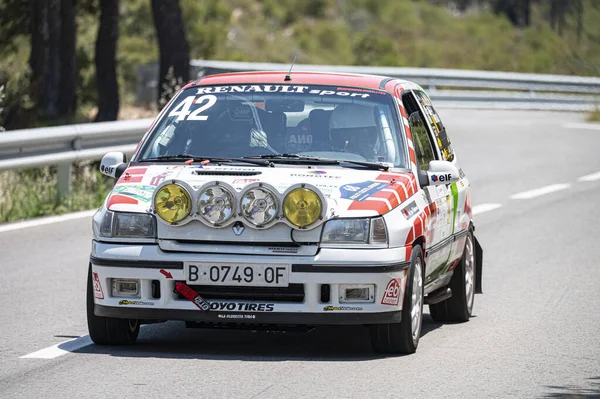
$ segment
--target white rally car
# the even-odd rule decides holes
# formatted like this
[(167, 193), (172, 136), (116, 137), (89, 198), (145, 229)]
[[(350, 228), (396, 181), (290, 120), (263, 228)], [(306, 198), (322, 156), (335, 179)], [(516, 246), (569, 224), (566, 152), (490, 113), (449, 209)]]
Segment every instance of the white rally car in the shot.
[(90, 337), (96, 344), (123, 344), (136, 341), (140, 324), (179, 319), (191, 326), (282, 330), (288, 328), (358, 324), (370, 327), (373, 348), (379, 352), (414, 353), (419, 342), (424, 304), (429, 304), (432, 317), (437, 321), (467, 321), (472, 314), (474, 294), (481, 292), (482, 251), (473, 233), (469, 182), (459, 165), (444, 127), (427, 94), (416, 84), (402, 80), (375, 76), (300, 72), (291, 74), (269, 72), (218, 75), (201, 78), (180, 90), (158, 116), (128, 163), (122, 153), (108, 153), (101, 162), (101, 172), (119, 179), (93, 221), (93, 242), (89, 268), (87, 310)]

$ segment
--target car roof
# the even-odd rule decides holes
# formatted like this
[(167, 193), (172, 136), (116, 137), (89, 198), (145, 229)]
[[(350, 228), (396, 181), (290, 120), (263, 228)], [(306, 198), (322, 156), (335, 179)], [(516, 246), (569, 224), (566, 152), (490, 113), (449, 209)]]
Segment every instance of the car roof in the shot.
[(284, 71), (276, 72), (245, 72), (229, 73), (205, 76), (189, 84), (189, 86), (222, 85), (241, 84), (250, 84), (254, 83), (319, 85), (341, 86), (356, 87), (381, 90), (390, 89), (386, 84), (392, 81), (402, 86), (403, 89), (419, 87), (413, 83), (405, 80), (375, 75), (328, 72), (314, 72), (300, 71), (296, 72), (292, 71), (290, 81), (283, 80), (288, 73)]

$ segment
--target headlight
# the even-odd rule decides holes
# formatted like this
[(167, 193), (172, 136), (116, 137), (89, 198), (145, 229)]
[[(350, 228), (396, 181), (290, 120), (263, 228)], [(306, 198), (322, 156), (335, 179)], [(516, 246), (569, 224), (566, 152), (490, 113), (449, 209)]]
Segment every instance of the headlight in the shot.
[(97, 233), (100, 237), (111, 238), (156, 238), (156, 220), (153, 215), (144, 213), (126, 213), (106, 211), (103, 218), (99, 229)]
[(302, 187), (298, 187), (287, 194), (283, 202), (283, 214), (290, 223), (296, 226), (303, 228), (308, 226), (316, 222), (320, 218), (323, 206), (320, 197), (313, 190)]
[(234, 216), (235, 208), (235, 202), (234, 197), (231, 191), (225, 187), (220, 185), (214, 185), (203, 189), (199, 195), (198, 206), (199, 213), (203, 220), (210, 225), (215, 225), (217, 226), (226, 222)]
[(154, 204), (155, 210), (159, 217), (169, 223), (174, 224), (179, 222), (186, 218), (190, 213), (192, 203), (190, 195), (186, 189), (177, 184), (167, 184), (159, 189), (156, 194), (154, 200)]
[(268, 224), (277, 218), (279, 205), (277, 198), (271, 190), (259, 186), (248, 190), (242, 195), (241, 202), (241, 211), (244, 218), (251, 224), (255, 226), (263, 226)]
[(388, 247), (388, 242), (387, 229), (383, 218), (380, 217), (376, 218), (344, 219), (334, 219), (327, 222), (324, 227), (321, 242), (322, 246), (350, 246), (359, 245), (381, 247)]

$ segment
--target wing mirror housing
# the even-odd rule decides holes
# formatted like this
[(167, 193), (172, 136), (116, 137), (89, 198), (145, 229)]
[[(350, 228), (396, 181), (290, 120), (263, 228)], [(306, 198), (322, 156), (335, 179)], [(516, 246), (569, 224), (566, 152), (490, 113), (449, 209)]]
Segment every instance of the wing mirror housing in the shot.
[(100, 165), (100, 169), (101, 173), (107, 176), (112, 177), (118, 179), (125, 170), (127, 166), (125, 154), (121, 152), (109, 152), (103, 156)]
[(427, 171), (421, 171), (419, 178), (421, 186), (425, 186), (430, 185), (434, 186), (458, 182), (460, 179), (458, 168), (452, 163), (448, 161), (434, 160), (429, 162), (429, 166)]

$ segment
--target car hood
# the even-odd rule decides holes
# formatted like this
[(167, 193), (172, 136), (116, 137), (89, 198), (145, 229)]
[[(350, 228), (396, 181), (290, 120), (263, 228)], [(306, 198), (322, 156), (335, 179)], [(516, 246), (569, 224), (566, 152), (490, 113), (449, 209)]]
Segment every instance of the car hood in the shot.
[(217, 180), (231, 185), (237, 192), (241, 192), (247, 184), (258, 182), (265, 182), (276, 188), (281, 194), (292, 185), (299, 183), (308, 183), (319, 189), (327, 200), (327, 210), (340, 217), (378, 216), (388, 212), (416, 193), (417, 185), (412, 173), (394, 171), (360, 170), (352, 168), (332, 167), (322, 168), (302, 166), (294, 167), (279, 164), (272, 168), (268, 167), (171, 165), (158, 164), (146, 166), (131, 166), (120, 177), (107, 200), (107, 208), (113, 211), (142, 212), (150, 212), (153, 194), (157, 186), (166, 180), (184, 181), (196, 189), (207, 182)]

